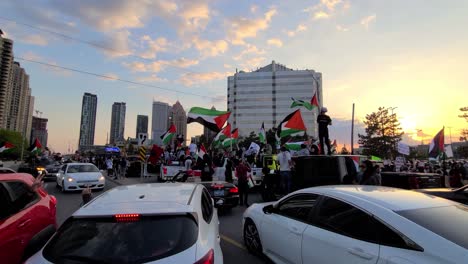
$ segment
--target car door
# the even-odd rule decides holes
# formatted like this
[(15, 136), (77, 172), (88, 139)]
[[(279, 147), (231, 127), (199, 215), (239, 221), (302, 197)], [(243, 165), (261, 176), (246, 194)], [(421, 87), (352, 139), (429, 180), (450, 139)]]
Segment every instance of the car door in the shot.
[(17, 216), (15, 216), (15, 211), (11, 199), (10, 194), (6, 186), (6, 182), (0, 182), (0, 250), (0, 259), (5, 263), (18, 263), (20, 260), (22, 252), (22, 248), (21, 243), (23, 236), (18, 230), (16, 225), (17, 223)]
[(329, 197), (323, 196), (317, 207), (316, 212), (312, 218), (312, 224), (307, 227), (303, 234), (302, 247), (302, 253), (303, 263), (319, 263), (323, 264), (344, 263), (350, 264), (355, 263), (364, 263), (366, 264), (377, 263), (379, 256), (379, 247), (372, 216), (365, 212), (345, 202)]
[(274, 208), (273, 212), (265, 215), (264, 219), (261, 225), (261, 240), (266, 254), (276, 263), (303, 263), (301, 253), (301, 247), (302, 235), (308, 224), (309, 218), (315, 206), (318, 196), (314, 194), (297, 194), (280, 201)]

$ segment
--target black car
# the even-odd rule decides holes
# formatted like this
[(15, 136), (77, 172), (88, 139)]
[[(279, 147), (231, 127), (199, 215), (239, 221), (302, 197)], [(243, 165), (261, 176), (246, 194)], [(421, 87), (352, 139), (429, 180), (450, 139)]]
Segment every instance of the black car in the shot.
[(213, 181), (211, 182), (201, 182), (200, 184), (204, 185), (207, 189), (214, 200), (216, 208), (221, 209), (230, 209), (237, 206), (239, 203), (239, 195), (238, 188), (234, 184), (223, 181)]
[(32, 175), (34, 177), (36, 177), (45, 170), (46, 174), (44, 178), (44, 180), (55, 180), (57, 174), (61, 167), (60, 163), (50, 158), (44, 157), (41, 158), (36, 160), (31, 160), (27, 163), (24, 163), (19, 166), (18, 171), (20, 173), (28, 173)]
[(451, 200), (468, 205), (468, 185), (458, 188), (453, 189), (451, 188), (443, 188), (425, 189), (421, 189), (417, 190), (417, 191), (436, 196), (450, 200)]

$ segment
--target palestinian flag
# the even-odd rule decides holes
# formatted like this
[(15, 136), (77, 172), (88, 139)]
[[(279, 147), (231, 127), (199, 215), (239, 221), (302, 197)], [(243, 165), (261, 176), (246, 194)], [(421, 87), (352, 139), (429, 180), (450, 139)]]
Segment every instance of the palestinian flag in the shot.
[(266, 142), (266, 134), (264, 126), (264, 122), (263, 121), (261, 128), (259, 132), (259, 136), (260, 142), (265, 144)]
[(231, 132), (231, 136), (230, 137), (223, 140), (223, 147), (229, 147), (235, 144), (236, 144), (239, 135), (238, 134), (238, 129), (236, 128)]
[(284, 118), (284, 120), (279, 124), (278, 128), (277, 135), (281, 138), (288, 136), (292, 136), (300, 133), (304, 133), (307, 129), (306, 128), (299, 109), (298, 109)]
[(306, 144), (307, 146), (308, 142), (306, 141), (302, 141), (300, 142), (289, 142), (285, 143), (285, 147), (290, 150), (298, 151), (301, 150), (301, 146), (302, 144)]
[(299, 107), (303, 107), (310, 111), (311, 110), (315, 107), (317, 107), (319, 106), (317, 97), (315, 93), (310, 102), (308, 102), (301, 100), (297, 100), (293, 98), (291, 98), (293, 101), (290, 107), (290, 108)]
[(162, 135), (159, 137), (161, 138), (164, 145), (168, 145), (169, 144), (176, 133), (176, 128), (174, 124), (172, 124), (168, 130)]
[(444, 128), (442, 128), (442, 130), (438, 132), (431, 142), (429, 148), (429, 157), (432, 158), (437, 158), (440, 154), (444, 152)]
[(0, 149), (0, 153), (6, 150), (10, 149), (14, 147), (14, 145), (8, 142), (5, 142), (1, 144)]
[(207, 152), (203, 144), (201, 144), (198, 151), (196, 158), (196, 159), (201, 158), (199, 159), (203, 159), (203, 157), (206, 153), (207, 155)]
[(215, 137), (213, 140), (213, 144), (216, 146), (222, 143), (226, 138), (230, 138), (231, 136), (231, 125), (228, 123)]
[(39, 140), (36, 138), (34, 142), (28, 149), (28, 151), (33, 152), (39, 152), (42, 148), (42, 146)]
[(219, 132), (226, 122), (230, 116), (231, 112), (214, 110), (197, 107), (192, 107), (188, 114), (187, 123), (197, 122), (208, 128), (213, 131)]

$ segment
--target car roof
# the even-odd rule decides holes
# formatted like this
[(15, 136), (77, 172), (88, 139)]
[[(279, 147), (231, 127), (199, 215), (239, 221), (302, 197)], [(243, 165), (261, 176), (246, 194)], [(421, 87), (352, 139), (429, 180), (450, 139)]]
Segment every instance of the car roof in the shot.
[(73, 163), (66, 163), (66, 165), (91, 165), (96, 166), (92, 163), (83, 163), (75, 162)]
[(31, 175), (27, 173), (7, 173), (5, 174), (0, 174), (0, 181), (15, 181), (19, 180), (24, 182), (30, 185), (34, 182), (34, 177)]
[(326, 186), (314, 187), (302, 190), (302, 191), (326, 195), (336, 198), (340, 198), (351, 203), (358, 200), (370, 203), (395, 211), (428, 208), (448, 206), (456, 204), (455, 202), (426, 194), (414, 191), (395, 188), (379, 186), (349, 185), (337, 185), (335, 186)]
[(98, 216), (120, 214), (130, 213), (151, 214), (194, 213), (194, 207), (191, 201), (198, 184), (182, 183), (149, 183), (147, 184), (140, 184), (120, 186), (114, 188), (97, 197), (77, 211), (73, 216)]

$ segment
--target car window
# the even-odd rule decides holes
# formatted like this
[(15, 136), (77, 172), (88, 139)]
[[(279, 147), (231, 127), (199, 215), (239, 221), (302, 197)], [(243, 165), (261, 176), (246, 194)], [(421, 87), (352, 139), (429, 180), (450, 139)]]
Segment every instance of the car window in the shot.
[(67, 172), (68, 173), (78, 173), (95, 172), (99, 172), (99, 170), (96, 166), (92, 165), (69, 165)]
[(318, 212), (315, 218), (317, 226), (342, 235), (365, 241), (377, 243), (377, 234), (375, 229), (374, 220), (371, 215), (349, 204), (333, 198), (328, 197), (324, 197), (318, 209)]
[(25, 184), (23, 182), (15, 181), (5, 182), (5, 187), (8, 191), (13, 209), (15, 213), (20, 211), (28, 207), (34, 203), (38, 200), (38, 195), (33, 191)]
[(119, 221), (114, 217), (102, 218), (72, 218), (66, 221), (59, 229), (56, 234), (43, 250), (43, 255), (48, 261), (56, 263), (145, 263), (168, 257), (183, 251), (194, 245), (198, 238), (198, 225), (191, 215), (180, 215), (176, 216), (143, 216)]
[(63, 165), (65, 166), (62, 166), (61, 171), (65, 172), (66, 170), (67, 165)]
[(286, 217), (294, 219), (305, 222), (308, 222), (310, 213), (315, 207), (317, 201), (318, 195), (312, 194), (299, 194), (301, 195), (296, 195), (280, 203), (278, 207), (277, 213)]
[(406, 249), (421, 250), (420, 246), (416, 245), (416, 243), (412, 241), (404, 235), (400, 235), (397, 231), (395, 231), (379, 220), (374, 218), (375, 222), (374, 223), (374, 227), (378, 235), (378, 240), (380, 245), (386, 246)]
[(448, 240), (465, 248), (468, 249), (468, 206), (462, 205), (457, 205), (440, 207), (417, 209), (398, 211), (396, 213), (429, 230)]
[(212, 202), (211, 197), (207, 191), (206, 189), (203, 189), (201, 201), (202, 212), (204, 220), (208, 223), (210, 222), (212, 217), (213, 211), (213, 206)]
[(6, 219), (7, 218), (13, 214), (14, 214), (14, 210), (12, 205), (10, 196), (6, 187), (3, 185), (7, 184), (3, 182), (0, 182), (0, 220)]

